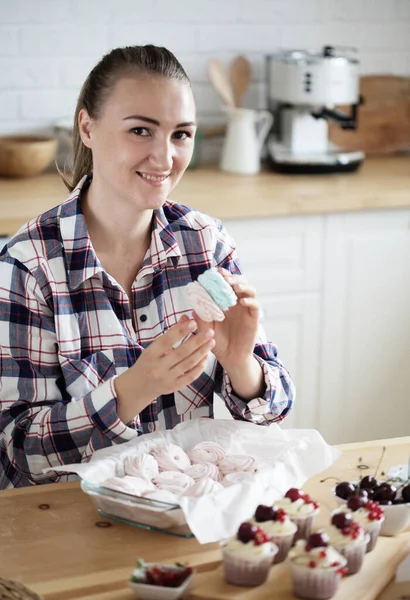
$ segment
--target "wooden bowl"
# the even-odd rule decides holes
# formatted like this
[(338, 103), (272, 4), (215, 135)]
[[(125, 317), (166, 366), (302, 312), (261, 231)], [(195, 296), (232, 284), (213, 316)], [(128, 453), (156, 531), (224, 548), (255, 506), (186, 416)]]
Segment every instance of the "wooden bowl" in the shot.
[(56, 155), (58, 140), (54, 138), (38, 135), (15, 135), (0, 137), (0, 177), (28, 177), (36, 175), (45, 170), (52, 162)]

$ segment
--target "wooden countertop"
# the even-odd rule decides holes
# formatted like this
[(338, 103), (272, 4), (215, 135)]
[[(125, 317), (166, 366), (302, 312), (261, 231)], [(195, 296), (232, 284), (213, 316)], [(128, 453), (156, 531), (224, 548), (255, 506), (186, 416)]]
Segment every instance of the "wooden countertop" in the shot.
[[(410, 207), (410, 155), (379, 158), (367, 158), (358, 173), (346, 174), (289, 176), (266, 171), (254, 176), (242, 176), (223, 173), (215, 167), (204, 167), (187, 171), (179, 185), (172, 194), (172, 200), (193, 206), (201, 211), (224, 220), (231, 219), (245, 219), (274, 216), (297, 215)], [(67, 191), (58, 174), (53, 173), (27, 179), (0, 179), (0, 235), (10, 235), (27, 221), (63, 201), (67, 195)]]
[[(0, 492), (0, 573), (2, 577), (20, 581), (49, 600), (131, 600), (135, 598), (126, 585), (138, 556), (160, 562), (187, 561), (199, 570), (192, 592), (192, 599), (203, 598), (199, 591), (211, 577), (220, 561), (221, 554), (218, 544), (199, 545), (195, 539), (184, 539), (153, 532), (111, 521), (100, 517), (89, 499), (75, 482), (25, 488)], [(407, 463), (410, 452), (410, 437), (339, 446), (343, 454), (328, 470), (310, 479), (304, 487), (322, 506), (317, 522), (318, 527), (326, 522), (330, 512), (337, 506), (331, 491), (337, 478), (355, 480), (362, 471), (357, 468), (368, 466), (368, 473), (381, 477), (392, 466)], [(392, 578), (397, 566), (410, 551), (410, 531), (391, 538), (380, 538), (379, 553), (383, 555), (383, 568), (377, 568), (375, 550), (364, 559), (371, 572), (371, 586), (360, 579), (362, 572), (343, 581), (335, 600), (345, 600), (358, 597), (362, 600), (374, 600)], [(286, 582), (288, 565), (284, 563), (272, 569), (273, 576)], [(223, 598), (249, 598), (233, 586), (228, 586)], [(293, 598), (289, 592), (278, 596), (271, 591), (270, 600)], [(258, 589), (257, 599), (265, 599)]]

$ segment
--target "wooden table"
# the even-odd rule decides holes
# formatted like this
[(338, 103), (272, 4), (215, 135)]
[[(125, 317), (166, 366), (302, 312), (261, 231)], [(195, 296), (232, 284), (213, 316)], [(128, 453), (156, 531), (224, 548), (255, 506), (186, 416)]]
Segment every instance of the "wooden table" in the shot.
[[(89, 499), (76, 482), (25, 488), (0, 492), (0, 576), (20, 581), (49, 600), (131, 600), (136, 597), (127, 589), (127, 580), (138, 557), (161, 562), (187, 561), (200, 572), (196, 579), (191, 598), (195, 600), (203, 599), (204, 578), (207, 582), (221, 560), (218, 544), (199, 545), (193, 538), (188, 540), (151, 532), (103, 519), (98, 515)], [(310, 479), (303, 488), (321, 503), (321, 511), (317, 523), (318, 527), (327, 521), (330, 511), (337, 506), (330, 490), (338, 480), (356, 480), (360, 474), (372, 474), (382, 478), (390, 466), (407, 463), (410, 455), (410, 437), (338, 446), (343, 454), (330, 469)], [(361, 600), (374, 600), (393, 577), (398, 564), (410, 551), (410, 531), (393, 538), (380, 538), (380, 547), (385, 551), (383, 568), (374, 568), (371, 585), (360, 579), (360, 573), (343, 582), (346, 594), (338, 594), (335, 600), (345, 600), (349, 589), (359, 589), (363, 585)], [(239, 589), (229, 586), (220, 598), (267, 598), (259, 593), (232, 595), (230, 590)], [(286, 571), (287, 564), (275, 566), (276, 575)], [(284, 600), (293, 596), (271, 594), (269, 598)]]
[[(410, 156), (402, 155), (366, 159), (362, 167), (357, 173), (347, 174), (289, 176), (268, 171), (252, 176), (244, 176), (221, 172), (216, 166), (205, 166), (187, 171), (178, 186), (171, 194), (171, 200), (188, 205), (219, 219), (246, 219), (277, 216), (323, 214), (338, 212), (402, 208), (410, 206)], [(0, 179), (0, 236), (10, 236), (24, 223), (62, 202), (69, 194), (58, 173), (48, 173), (26, 179)]]

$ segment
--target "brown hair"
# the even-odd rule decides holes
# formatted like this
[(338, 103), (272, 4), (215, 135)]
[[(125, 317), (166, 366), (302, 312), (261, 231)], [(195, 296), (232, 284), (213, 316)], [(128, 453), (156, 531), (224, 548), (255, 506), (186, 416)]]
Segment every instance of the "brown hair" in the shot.
[(72, 151), (73, 155), (73, 164), (70, 178), (61, 173), (63, 181), (71, 192), (83, 176), (93, 170), (92, 154), (90, 149), (83, 144), (79, 133), (78, 118), (81, 109), (85, 108), (91, 118), (96, 119), (101, 115), (104, 104), (119, 78), (128, 73), (132, 73), (140, 75), (153, 75), (181, 81), (190, 84), (187, 74), (172, 52), (165, 48), (152, 45), (132, 46), (114, 49), (104, 56), (89, 74), (81, 89), (77, 103), (74, 118)]

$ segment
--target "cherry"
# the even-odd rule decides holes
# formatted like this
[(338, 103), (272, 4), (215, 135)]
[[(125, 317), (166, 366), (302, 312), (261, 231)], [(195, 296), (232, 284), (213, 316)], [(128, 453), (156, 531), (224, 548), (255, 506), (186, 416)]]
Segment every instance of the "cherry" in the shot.
[(355, 511), (364, 506), (367, 502), (367, 498), (361, 497), (357, 495), (353, 495), (348, 498), (347, 502), (347, 506), (350, 510)]
[(395, 499), (397, 491), (395, 487), (387, 482), (383, 482), (385, 483), (380, 484), (375, 488), (374, 493), (373, 499), (378, 502), (385, 501), (392, 501)]
[(237, 533), (237, 537), (240, 541), (244, 543), (248, 543), (249, 541), (253, 540), (258, 530), (258, 528), (254, 525), (253, 524), (248, 522), (243, 522), (240, 526)]
[(271, 506), (262, 505), (258, 505), (255, 512), (255, 520), (258, 522), (263, 522), (276, 520), (276, 515), (277, 511)]
[(305, 494), (302, 489), (295, 488), (291, 488), (286, 492), (285, 497), (290, 499), (292, 503), (296, 501), (296, 500), (304, 498)]
[(352, 522), (352, 518), (350, 514), (348, 513), (342, 512), (338, 512), (340, 513), (335, 513), (332, 517), (331, 522), (334, 526), (341, 530), (350, 526)]
[(410, 484), (406, 484), (402, 489), (402, 498), (405, 504), (406, 503), (410, 503)]
[(345, 500), (354, 493), (356, 488), (355, 487), (352, 483), (348, 482), (345, 481), (340, 483), (336, 486), (335, 491), (336, 496)]
[(311, 548), (321, 547), (325, 547), (329, 545), (329, 539), (328, 535), (324, 532), (311, 533), (307, 541), (307, 545)]
[(385, 505), (391, 505), (394, 503), (390, 500), (378, 500), (379, 504), (384, 506)]
[(378, 484), (378, 482), (376, 478), (368, 475), (368, 476), (363, 477), (359, 483), (359, 488), (369, 490), (375, 488)]
[(369, 494), (367, 489), (359, 489), (356, 495), (361, 498), (362, 498), (367, 501)]

